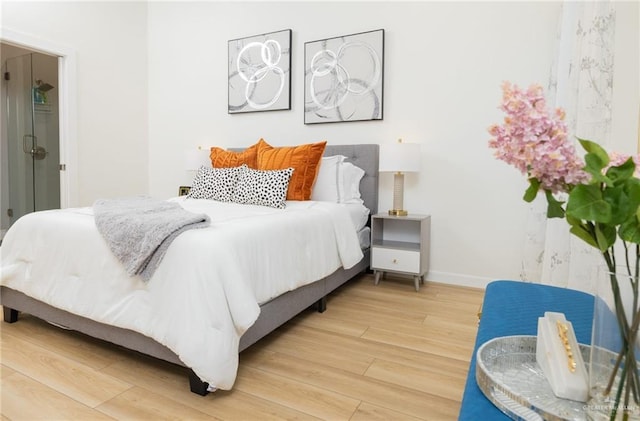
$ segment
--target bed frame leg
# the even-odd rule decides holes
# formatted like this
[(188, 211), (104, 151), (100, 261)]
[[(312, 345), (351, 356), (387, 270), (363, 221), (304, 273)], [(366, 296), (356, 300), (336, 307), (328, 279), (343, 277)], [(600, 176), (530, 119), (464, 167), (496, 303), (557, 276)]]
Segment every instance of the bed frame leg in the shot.
[(208, 394), (208, 388), (209, 384), (207, 382), (203, 382), (195, 373), (193, 370), (189, 370), (189, 379), (190, 387), (190, 391), (201, 396), (204, 396)]
[(3, 312), (4, 322), (9, 323), (14, 323), (18, 321), (18, 316), (19, 312), (17, 310), (9, 308), (5, 306), (3, 306)]
[(326, 296), (324, 296), (316, 302), (316, 308), (319, 313), (322, 313), (326, 311), (327, 303)]

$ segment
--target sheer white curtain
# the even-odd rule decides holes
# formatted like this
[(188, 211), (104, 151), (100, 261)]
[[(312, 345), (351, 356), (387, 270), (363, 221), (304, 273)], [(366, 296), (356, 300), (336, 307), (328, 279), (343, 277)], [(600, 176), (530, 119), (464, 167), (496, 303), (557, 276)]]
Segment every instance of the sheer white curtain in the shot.
[[(549, 103), (563, 108), (566, 112), (566, 120), (570, 135), (595, 141), (607, 148), (611, 126), (611, 114), (614, 56), (615, 12), (608, 1), (585, 2), (565, 1), (562, 7), (562, 17), (558, 33), (557, 54), (551, 73), (548, 92)], [(592, 292), (594, 266), (601, 263), (602, 258), (596, 250), (569, 233), (569, 227), (564, 219), (546, 219), (546, 201), (542, 194), (531, 205), (527, 222), (521, 276), (522, 280), (554, 285)], [(577, 152), (583, 154), (582, 148), (577, 144)]]

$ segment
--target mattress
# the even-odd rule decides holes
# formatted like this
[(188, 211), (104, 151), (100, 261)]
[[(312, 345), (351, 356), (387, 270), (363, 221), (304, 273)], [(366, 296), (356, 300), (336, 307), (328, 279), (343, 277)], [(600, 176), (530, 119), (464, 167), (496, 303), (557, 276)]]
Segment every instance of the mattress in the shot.
[(341, 266), (350, 268), (360, 261), (363, 256), (351, 216), (344, 206), (323, 202), (289, 202), (285, 210), (204, 200), (172, 198), (189, 211), (207, 214), (212, 222), (209, 227), (185, 232), (174, 240), (152, 278), (146, 283), (138, 277), (129, 277), (120, 263), (110, 252), (95, 226), (91, 207), (37, 212), (21, 217), (9, 230), (0, 248), (0, 283), (53, 306), (96, 321), (136, 331), (152, 338), (170, 349), (204, 381), (217, 388), (231, 389), (237, 372), (239, 338), (255, 321), (259, 313), (259, 305), (281, 294), (325, 277)]

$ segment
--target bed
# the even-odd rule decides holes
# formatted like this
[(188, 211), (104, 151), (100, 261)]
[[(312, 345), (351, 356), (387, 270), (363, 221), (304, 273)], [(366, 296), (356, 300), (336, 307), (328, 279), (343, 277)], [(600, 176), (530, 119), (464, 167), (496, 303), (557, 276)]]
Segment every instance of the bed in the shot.
[[(24, 312), (52, 323), (157, 358), (186, 367), (189, 373), (189, 382), (191, 391), (200, 395), (204, 395), (218, 387), (202, 379), (200, 368), (184, 362), (184, 356), (180, 356), (169, 347), (135, 329), (118, 327), (109, 323), (99, 322), (89, 317), (83, 317), (25, 294), (18, 288), (11, 288), (4, 284), (0, 288), (0, 302), (3, 307), (5, 322), (12, 323), (17, 322), (19, 312)], [(331, 292), (358, 274), (369, 269), (369, 248), (365, 245), (362, 250), (362, 258), (347, 269), (340, 267), (329, 275), (260, 303), (258, 316), (238, 338), (238, 343), (233, 345), (237, 352), (244, 350), (310, 306), (314, 306), (320, 313), (326, 310), (326, 296)], [(373, 214), (377, 212), (378, 190), (378, 145), (364, 144), (362, 145), (327, 145), (324, 151), (324, 156), (343, 155), (350, 162), (365, 171), (360, 184), (360, 193), (365, 206)], [(190, 310), (186, 304), (174, 318), (180, 319), (181, 315)]]

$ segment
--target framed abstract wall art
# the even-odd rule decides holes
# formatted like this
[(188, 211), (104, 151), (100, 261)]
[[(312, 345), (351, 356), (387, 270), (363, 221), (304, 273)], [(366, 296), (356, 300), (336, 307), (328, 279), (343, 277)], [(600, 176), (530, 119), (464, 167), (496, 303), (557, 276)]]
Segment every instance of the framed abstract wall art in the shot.
[(304, 123), (309, 124), (335, 122), (383, 120), (383, 78), (384, 56), (384, 29), (377, 30), (315, 41), (305, 43), (305, 98)]
[(285, 30), (232, 40), (228, 41), (228, 114), (261, 111), (286, 110), (291, 109), (291, 80), (290, 76), (291, 62), (291, 44), (292, 30)]

